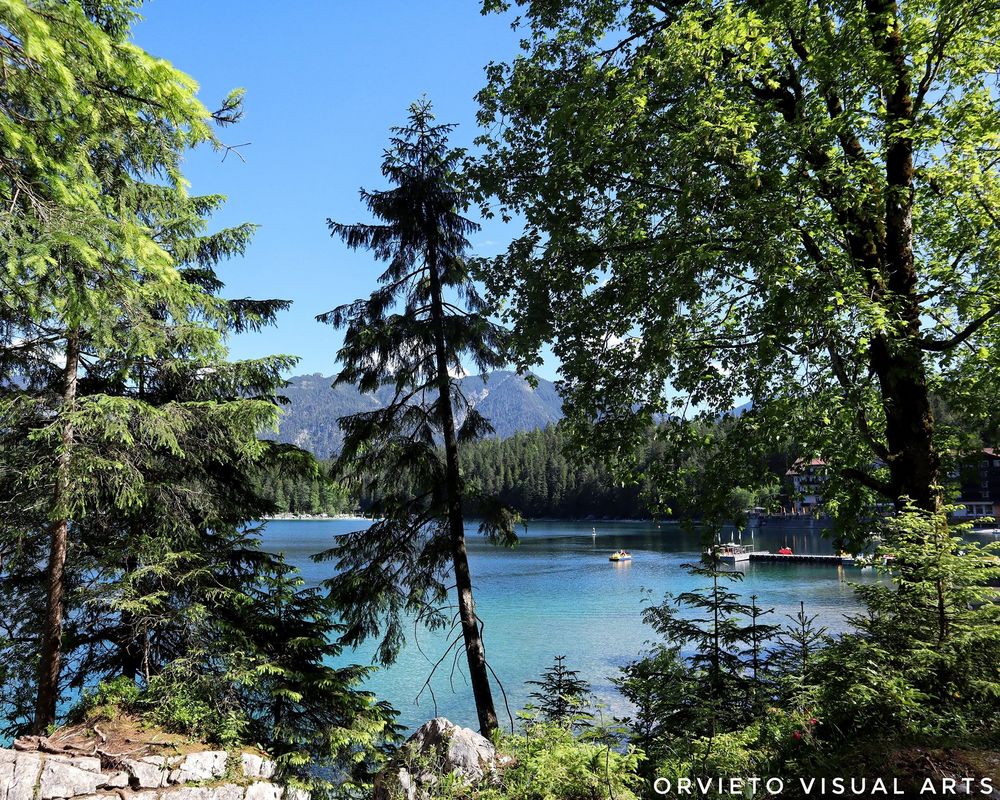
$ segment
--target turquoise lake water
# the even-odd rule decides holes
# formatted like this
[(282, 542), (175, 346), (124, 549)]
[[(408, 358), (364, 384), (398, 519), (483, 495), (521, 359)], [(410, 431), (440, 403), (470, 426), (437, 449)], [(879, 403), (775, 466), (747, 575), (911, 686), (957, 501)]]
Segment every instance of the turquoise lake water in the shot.
[[(680, 593), (699, 585), (680, 565), (698, 559), (700, 537), (667, 522), (532, 522), (516, 548), (507, 550), (486, 545), (470, 525), (469, 552), (478, 612), (483, 621), (487, 657), (505, 689), (511, 709), (516, 712), (529, 700), (526, 681), (537, 677), (559, 654), (591, 684), (595, 694), (611, 715), (629, 711), (609, 679), (644, 650), (656, 635), (642, 623), (641, 612), (651, 599), (659, 602), (666, 592)], [(846, 629), (845, 615), (858, 609), (851, 584), (876, 580), (871, 571), (830, 565), (757, 563), (740, 567), (746, 578), (733, 587), (746, 597), (756, 593), (760, 606), (776, 611), (767, 621), (783, 623), (798, 611), (800, 600), (833, 633)], [(416, 701), (432, 665), (447, 647), (444, 639), (420, 630), (420, 648), (408, 644), (397, 663), (376, 673), (366, 686), (400, 710), (399, 722), (411, 729), (437, 713), (472, 728), (478, 728), (463, 658), (453, 677), (450, 657), (432, 681), (437, 707), (427, 691)], [(267, 523), (263, 539), (267, 550), (284, 552), (289, 561), (300, 569), (307, 583), (313, 585), (333, 574), (333, 563), (313, 563), (308, 556), (332, 546), (335, 535), (363, 527), (365, 523), (348, 520), (278, 520)], [(753, 534), (755, 547), (774, 551), (787, 543), (797, 553), (832, 553), (832, 547), (816, 526), (767, 523)], [(345, 653), (343, 663), (370, 663), (373, 647)], [(609, 563), (608, 555), (621, 547), (634, 555), (632, 562)], [(502, 696), (495, 688), (498, 712), (505, 721)]]

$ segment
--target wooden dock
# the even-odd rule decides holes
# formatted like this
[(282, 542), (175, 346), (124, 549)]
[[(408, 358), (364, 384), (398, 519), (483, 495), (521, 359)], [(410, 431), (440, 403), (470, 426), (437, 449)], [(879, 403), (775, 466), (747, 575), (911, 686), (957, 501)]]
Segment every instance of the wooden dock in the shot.
[(749, 560), (776, 563), (806, 563), (829, 564), (849, 566), (854, 565), (854, 556), (807, 554), (786, 554), (772, 553), (768, 551), (754, 551), (749, 554)]

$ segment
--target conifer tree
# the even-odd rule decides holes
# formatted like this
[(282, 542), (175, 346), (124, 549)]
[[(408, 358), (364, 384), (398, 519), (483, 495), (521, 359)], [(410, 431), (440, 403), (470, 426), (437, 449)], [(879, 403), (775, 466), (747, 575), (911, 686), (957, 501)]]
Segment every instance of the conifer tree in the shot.
[[(721, 724), (732, 725), (747, 716), (745, 704), (746, 666), (742, 657), (744, 648), (751, 640), (749, 632), (739, 622), (752, 612), (725, 583), (742, 579), (741, 573), (724, 571), (714, 549), (707, 552), (700, 563), (683, 565), (692, 575), (707, 579), (707, 586), (668, 597), (663, 604), (649, 607), (644, 613), (644, 620), (671, 644), (680, 647), (690, 647), (693, 651), (688, 661), (693, 672), (693, 681), (701, 711), (697, 732), (714, 736)], [(682, 616), (677, 613), (679, 607), (694, 611), (695, 617)]]
[[(224, 300), (214, 265), (242, 252), (254, 228), (249, 224), (206, 234), (206, 222), (223, 198), (188, 196), (179, 167), (184, 152), (199, 144), (222, 147), (212, 126), (239, 118), (239, 95), (231, 95), (213, 115), (197, 100), (193, 80), (129, 43), (136, 2), (14, 2), (0, 5), (5, 82), (0, 87), (0, 136), (6, 137), (0, 189), (4, 202), (4, 287), (8, 300), (0, 317), (0, 411), (4, 419), (0, 476), (0, 573), (3, 677), (0, 704), (7, 734), (50, 727), (63, 693), (119, 675), (150, 693), (200, 687), (237, 706), (254, 741), (271, 747), (289, 769), (311, 760), (337, 767), (386, 731), (391, 714), (354, 687), (364, 670), (330, 668), (330, 610), (277, 557), (264, 553), (249, 522), (274, 510), (254, 489), (261, 468), (280, 458), (310, 478), (316, 467), (306, 453), (260, 441), (257, 433), (275, 423), (281, 372), (295, 362), (282, 356), (235, 363), (226, 361), (225, 336), (269, 323), (285, 304), (274, 300)], [(296, 698), (282, 715), (272, 711), (278, 698)]]
[(579, 671), (566, 668), (564, 655), (556, 655), (553, 663), (542, 675), (540, 679), (527, 681), (528, 685), (539, 687), (534, 691), (530, 692), (529, 696), (538, 701), (538, 707), (543, 717), (547, 721), (563, 724), (574, 722), (584, 725), (591, 716), (585, 709), (587, 698), (590, 694), (590, 685), (586, 680), (579, 678)]
[[(4, 402), (5, 435), (29, 429), (33, 455), (23, 468), (22, 496), (43, 497), (48, 525), (44, 599), (34, 727), (39, 732), (54, 721), (61, 664), (67, 557), (71, 523), (102, 484), (117, 508), (135, 504), (142, 489), (130, 463), (89, 458), (84, 469), (78, 450), (100, 439), (121, 443), (137, 427), (143, 428), (149, 447), (176, 448), (174, 420), (164, 414), (147, 414), (142, 405), (97, 394), (84, 401), (78, 384), (81, 370), (108, 348), (119, 347), (135, 353), (151, 353), (168, 334), (150, 315), (154, 297), (166, 316), (190, 305), (199, 289), (178, 279), (168, 254), (134, 211), (133, 188), (139, 175), (155, 176), (166, 191), (183, 192), (179, 166), (182, 151), (202, 143), (216, 144), (211, 115), (197, 99), (190, 79), (128, 42), (128, 24), (135, 15), (135, 3), (122, 1), (100, 4), (47, 2), (6, 4), (2, 10), (4, 74), (12, 77), (0, 91), (6, 144), (3, 193), (9, 195), (6, 281), (16, 287), (2, 344), (9, 392)], [(232, 95), (218, 119), (237, 113), (238, 99)]]
[[(393, 662), (402, 644), (405, 613), (435, 628), (460, 629), (482, 733), (489, 735), (497, 726), (485, 652), (475, 605), (464, 532), (464, 506), (470, 499), (459, 468), (459, 446), (493, 429), (469, 403), (454, 376), (462, 373), (465, 359), (485, 374), (504, 364), (505, 333), (491, 321), (471, 279), (465, 254), (469, 246), (467, 235), (478, 227), (462, 215), (469, 204), (458, 172), (461, 153), (447, 147), (451, 125), (435, 124), (429, 101), (411, 105), (408, 125), (394, 129), (381, 169), (393, 188), (360, 193), (378, 223), (346, 225), (330, 221), (330, 230), (352, 249), (364, 248), (389, 265), (379, 279), (381, 286), (369, 296), (319, 316), (319, 320), (347, 329), (338, 357), (343, 365), (334, 385), (353, 384), (366, 393), (388, 385), (394, 393), (384, 408), (340, 419), (345, 441), (334, 471), (346, 480), (373, 482), (379, 497), (370, 510), (378, 520), (369, 529), (344, 536), (325, 557), (338, 559), (338, 576), (328, 584), (347, 626), (344, 641), (350, 645), (380, 633), (379, 659)], [(476, 505), (487, 513), (480, 529), (492, 542), (515, 542), (513, 514), (480, 497)], [(454, 625), (441, 606), (447, 599), (446, 572), (453, 573), (459, 611)]]

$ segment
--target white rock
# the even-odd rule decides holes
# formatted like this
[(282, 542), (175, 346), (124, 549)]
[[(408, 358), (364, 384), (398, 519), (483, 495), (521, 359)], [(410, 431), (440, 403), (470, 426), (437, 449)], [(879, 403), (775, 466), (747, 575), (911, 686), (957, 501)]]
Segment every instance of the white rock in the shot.
[(281, 800), (282, 792), (282, 787), (265, 781), (256, 782), (247, 787), (245, 795), (245, 800)]
[(105, 774), (105, 779), (102, 786), (106, 788), (127, 788), (129, 785), (129, 774), (124, 771), (117, 771)]
[(445, 718), (439, 716), (420, 727), (408, 741), (407, 745), (422, 754), (435, 754), (441, 758), (440, 772), (445, 773), (458, 773), (461, 777), (474, 782), (482, 779), (489, 768), (496, 762), (496, 749), (490, 741), (475, 731), (455, 725)]
[(123, 764), (127, 772), (137, 783), (139, 788), (158, 788), (166, 785), (169, 773), (165, 759), (161, 756), (152, 756), (138, 760), (126, 759)]
[(209, 789), (209, 800), (243, 800), (244, 792), (244, 787), (234, 784), (229, 783)]
[(71, 764), (83, 770), (97, 773), (101, 772), (101, 760), (97, 757), (75, 757), (70, 759)]
[(272, 760), (254, 753), (242, 752), (240, 758), (240, 764), (243, 775), (247, 777), (269, 779), (273, 776), (276, 770), (276, 763)]
[(42, 766), (42, 759), (39, 754), (30, 752), (17, 752), (12, 779), (7, 788), (6, 800), (33, 800), (36, 786)]
[(261, 770), (264, 759), (260, 756), (256, 754), (247, 752), (243, 752), (240, 756), (240, 765), (243, 776), (255, 778), (261, 777)]
[(160, 796), (165, 800), (169, 797), (169, 800), (208, 800), (211, 790), (204, 787), (182, 787), (166, 793), (164, 793)]
[(16, 759), (16, 755), (13, 751), (0, 749), (0, 800), (6, 800), (8, 787), (13, 781)]
[(100, 774), (85, 770), (65, 761), (53, 759), (46, 759), (41, 774), (39, 789), (39, 797), (43, 800), (51, 800), (55, 798), (70, 798), (82, 795), (93, 794), (104, 781), (104, 777)]
[(375, 800), (389, 800), (401, 796), (409, 800), (417, 800), (428, 795), (428, 790), (445, 775), (454, 774), (469, 785), (480, 781), (499, 764), (500, 760), (492, 743), (475, 731), (455, 725), (445, 718), (439, 717), (424, 724), (405, 743), (402, 750), (414, 759), (435, 765), (414, 775), (405, 766), (405, 755), (402, 768), (399, 763), (381, 773), (376, 780), (374, 796)]
[(311, 796), (309, 792), (304, 789), (292, 786), (285, 787), (284, 796), (284, 800), (310, 800)]
[(180, 783), (209, 780), (220, 777), (225, 774), (228, 755), (227, 751), (203, 751), (189, 754), (182, 759), (178, 766), (170, 775), (171, 782)]

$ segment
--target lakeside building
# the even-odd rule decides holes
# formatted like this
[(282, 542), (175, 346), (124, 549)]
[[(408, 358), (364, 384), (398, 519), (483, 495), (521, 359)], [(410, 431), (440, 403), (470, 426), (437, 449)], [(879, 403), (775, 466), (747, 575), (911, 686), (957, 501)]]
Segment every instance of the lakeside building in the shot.
[[(951, 472), (950, 476), (958, 486), (960, 496), (951, 503), (957, 507), (950, 516), (957, 521), (991, 520), (1000, 522), (1000, 448), (984, 448), (981, 452), (967, 458), (963, 464)], [(790, 483), (790, 497), (788, 513), (794, 516), (813, 515), (820, 511), (823, 500), (823, 487), (828, 477), (828, 466), (821, 458), (799, 459), (786, 471), (785, 476)]]
[(814, 458), (809, 460), (799, 459), (786, 471), (785, 477), (791, 481), (790, 514), (797, 516), (807, 516), (816, 513), (822, 503), (822, 488), (827, 479), (827, 463), (821, 459)]
[(951, 514), (953, 518), (960, 521), (968, 521), (986, 518), (997, 520), (1000, 516), (1000, 452), (995, 448), (984, 448), (980, 453), (969, 459), (951, 474), (958, 483), (960, 488), (959, 499), (953, 503), (960, 507)]

